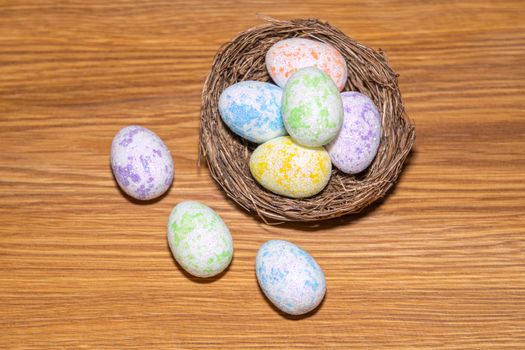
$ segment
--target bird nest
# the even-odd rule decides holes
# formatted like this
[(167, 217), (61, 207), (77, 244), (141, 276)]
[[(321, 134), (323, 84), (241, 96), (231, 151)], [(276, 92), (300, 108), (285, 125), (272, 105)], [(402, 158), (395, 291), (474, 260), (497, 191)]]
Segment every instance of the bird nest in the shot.
[[(267, 19), (268, 23), (241, 33), (220, 47), (214, 58), (212, 66), (203, 88), (202, 97), (200, 139), (200, 157), (206, 160), (211, 175), (228, 196), (244, 209), (256, 214), (266, 222), (303, 221), (316, 221), (330, 219), (358, 212), (384, 196), (397, 180), (415, 139), (415, 127), (405, 114), (396, 74), (389, 65), (383, 52), (377, 52), (353, 40), (328, 23), (313, 19), (284, 21)], [(293, 199), (274, 194), (261, 187), (251, 175), (249, 167), (250, 155), (257, 146), (237, 136), (222, 122), (218, 107), (219, 96), (224, 89), (233, 84), (244, 80), (271, 81), (265, 65), (265, 55), (269, 48), (278, 41), (296, 37), (308, 38), (333, 45), (345, 58), (348, 70), (348, 78), (344, 91), (358, 91), (370, 97), (375, 103), (382, 117), (382, 136), (377, 154), (371, 165), (359, 175), (349, 175), (339, 171), (334, 167), (330, 181), (324, 190), (315, 196), (304, 199)]]

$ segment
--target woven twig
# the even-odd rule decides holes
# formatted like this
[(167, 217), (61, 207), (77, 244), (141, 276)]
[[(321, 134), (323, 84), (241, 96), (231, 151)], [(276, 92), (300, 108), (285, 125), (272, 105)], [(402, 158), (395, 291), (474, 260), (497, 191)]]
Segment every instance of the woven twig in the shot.
[[(415, 140), (415, 128), (405, 113), (395, 72), (390, 68), (383, 53), (375, 51), (351, 39), (328, 23), (313, 19), (285, 21), (266, 19), (269, 23), (243, 32), (220, 48), (215, 56), (212, 67), (203, 87), (200, 138), (200, 157), (206, 159), (211, 175), (230, 197), (243, 208), (258, 215), (266, 222), (299, 221), (314, 221), (334, 218), (359, 211), (385, 195), (398, 178), (406, 158)], [(248, 142), (233, 134), (221, 120), (218, 108), (219, 96), (224, 89), (237, 82), (245, 80), (272, 81), (265, 67), (265, 54), (272, 45), (280, 40), (294, 37), (309, 38), (332, 44), (346, 59), (349, 77), (344, 91), (358, 91), (372, 98), (382, 116), (382, 137), (377, 155), (369, 168), (358, 176), (347, 175), (334, 168), (329, 184), (321, 193), (306, 199), (292, 199), (274, 194), (259, 186), (250, 174), (249, 161), (251, 153), (257, 145)]]

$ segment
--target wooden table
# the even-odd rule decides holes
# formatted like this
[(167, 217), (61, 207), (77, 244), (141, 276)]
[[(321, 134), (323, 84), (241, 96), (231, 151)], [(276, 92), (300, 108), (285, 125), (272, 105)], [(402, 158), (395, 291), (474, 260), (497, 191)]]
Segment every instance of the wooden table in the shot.
[[(3, 0), (0, 5), (0, 349), (137, 349), (242, 348), (497, 349), (525, 349), (525, 1), (287, 1), (104, 1)], [(398, 74), (408, 114), (417, 124), (417, 143), (399, 183), (383, 202), (360, 215), (327, 224), (267, 226), (229, 201), (210, 177), (206, 167), (196, 167), (201, 87), (218, 46), (239, 32), (262, 23), (256, 12), (282, 19), (316, 17), (327, 20), (355, 39), (375, 49), (384, 49)], [(321, 308), (308, 318), (292, 319), (275, 311), (259, 290), (254, 273), (254, 257), (259, 246), (268, 239), (290, 239), (309, 251), (324, 268), (329, 291)], [(187, 277), (174, 262), (167, 247), (165, 227), (170, 210), (179, 200), (199, 199), (217, 210), (232, 230), (236, 249), (233, 264), (223, 277), (203, 283)], [(113, 180), (108, 161), (111, 140), (117, 131), (128, 124), (141, 124), (160, 134), (174, 154), (176, 178), (168, 196), (148, 206), (131, 202), (121, 195)]]

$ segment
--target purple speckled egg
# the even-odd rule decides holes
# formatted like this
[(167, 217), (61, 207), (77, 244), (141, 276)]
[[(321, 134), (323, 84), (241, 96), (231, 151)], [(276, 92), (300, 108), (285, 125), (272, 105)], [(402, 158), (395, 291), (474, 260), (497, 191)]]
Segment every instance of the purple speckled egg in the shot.
[(114, 138), (111, 147), (111, 165), (113, 172), (118, 184), (123, 191), (132, 197), (141, 200), (148, 200), (158, 197), (167, 191), (172, 182), (174, 170), (172, 157), (167, 147), (161, 139), (155, 133), (148, 129), (140, 126), (133, 125), (121, 129)]
[(349, 174), (356, 174), (366, 169), (372, 162), (377, 152), (379, 146), (381, 135), (381, 117), (374, 103), (369, 97), (357, 92), (342, 92), (341, 96), (343, 104), (344, 114), (343, 125), (338, 135), (326, 148), (330, 156), (333, 165), (343, 172)]

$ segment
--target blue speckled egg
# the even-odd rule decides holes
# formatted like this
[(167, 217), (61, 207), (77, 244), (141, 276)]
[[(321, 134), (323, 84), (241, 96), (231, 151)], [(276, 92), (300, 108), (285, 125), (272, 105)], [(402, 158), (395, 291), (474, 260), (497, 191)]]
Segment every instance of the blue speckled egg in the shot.
[(256, 262), (256, 273), (258, 282), (265, 295), (277, 308), (291, 315), (299, 315), (307, 313), (317, 307), (324, 297), (326, 290), (326, 284), (324, 274), (321, 268), (310, 254), (294, 244), (283, 240), (270, 240), (263, 244), (257, 253)]
[(272, 84), (258, 81), (245, 81), (234, 84), (223, 91), (219, 99), (219, 111), (222, 119), (229, 128), (236, 134), (250, 141), (257, 143), (263, 143), (273, 138), (286, 135), (281, 113), (281, 109), (282, 89)]

